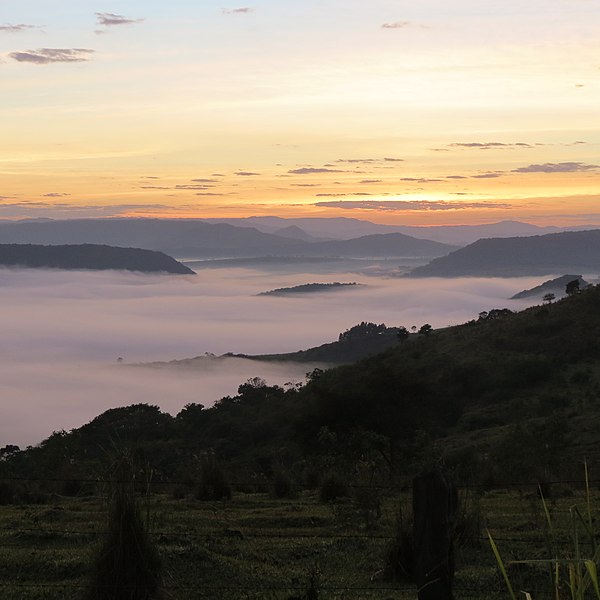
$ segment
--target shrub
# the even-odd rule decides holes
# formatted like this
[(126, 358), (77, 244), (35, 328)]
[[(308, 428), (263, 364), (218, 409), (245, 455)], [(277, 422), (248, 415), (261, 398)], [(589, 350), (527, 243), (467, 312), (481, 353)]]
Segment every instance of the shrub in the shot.
[(127, 459), (122, 459), (114, 470), (114, 476), (110, 486), (111, 494), (108, 515), (108, 534), (96, 557), (86, 600), (154, 600), (162, 597), (160, 571), (161, 563), (157, 551), (150, 541), (135, 495), (131, 465)]
[(332, 502), (348, 495), (348, 489), (346, 483), (337, 475), (332, 473), (325, 476), (320, 485), (319, 494), (319, 498), (320, 502), (325, 503)]
[(277, 498), (289, 498), (294, 497), (295, 492), (292, 480), (285, 472), (278, 470), (274, 475), (271, 487), (272, 495)]
[(230, 499), (232, 495), (232, 491), (224, 472), (213, 453), (204, 454), (200, 459), (200, 481), (195, 496), (198, 500), (217, 500)]

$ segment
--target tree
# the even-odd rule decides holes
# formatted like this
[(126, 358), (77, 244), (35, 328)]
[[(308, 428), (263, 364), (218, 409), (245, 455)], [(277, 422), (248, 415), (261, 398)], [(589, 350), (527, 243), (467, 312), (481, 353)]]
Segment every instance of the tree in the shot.
[(385, 333), (387, 329), (386, 324), (377, 324), (363, 321), (359, 324), (339, 334), (338, 342), (343, 342), (358, 339), (362, 339), (379, 335)]
[(549, 304), (551, 304), (555, 299), (555, 294), (553, 293), (548, 293), (544, 295), (542, 299), (544, 303)]
[(565, 291), (568, 296), (573, 296), (579, 293), (580, 291), (580, 283), (578, 278), (567, 283)]
[(409, 334), (409, 333), (405, 326), (401, 326), (397, 328), (397, 336), (400, 341), (404, 341), (408, 338)]
[(427, 324), (422, 325), (420, 329), (419, 330), (419, 334), (429, 334), (432, 330), (433, 332), (433, 328), (430, 324), (426, 323)]
[(86, 598), (86, 600), (154, 600), (162, 597), (161, 562), (158, 552), (148, 533), (148, 523), (144, 521), (134, 490), (134, 471), (130, 456), (125, 455), (119, 459), (114, 467), (110, 483), (111, 498), (110, 499), (107, 532), (95, 558)]

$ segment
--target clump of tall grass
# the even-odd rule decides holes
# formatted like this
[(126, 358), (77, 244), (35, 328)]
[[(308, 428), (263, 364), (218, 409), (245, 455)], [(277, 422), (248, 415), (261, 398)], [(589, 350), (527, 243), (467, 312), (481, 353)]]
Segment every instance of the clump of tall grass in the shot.
[[(583, 514), (576, 505), (569, 508), (570, 538), (570, 550), (567, 556), (560, 556), (558, 539), (550, 511), (541, 487), (539, 492), (547, 526), (547, 547), (551, 556), (547, 559), (509, 561), (505, 563), (489, 530), (488, 535), (490, 544), (511, 599), (518, 600), (509, 575), (509, 566), (514, 565), (541, 565), (547, 567), (550, 580), (549, 586), (554, 600), (560, 600), (567, 597), (571, 600), (585, 600), (591, 591), (596, 599), (600, 600), (600, 585), (597, 566), (600, 559), (600, 548), (597, 544), (593, 529), (588, 471), (587, 464), (584, 464), (585, 476), (585, 492), (586, 508)], [(591, 551), (585, 556), (582, 548), (583, 542), (582, 537), (588, 538)], [(526, 600), (533, 600), (532, 595), (525, 591)], [(566, 597), (563, 592), (568, 592)]]
[(319, 501), (322, 503), (329, 503), (340, 499), (340, 498), (348, 496), (348, 487), (343, 478), (335, 473), (331, 472), (331, 473), (326, 474), (320, 483), (319, 490)]
[(393, 538), (389, 543), (385, 551), (383, 570), (379, 573), (384, 579), (396, 582), (398, 581), (413, 582), (415, 570), (415, 554), (413, 536), (413, 519), (412, 514), (406, 515), (401, 504), (400, 504), (397, 511)]
[(232, 495), (232, 490), (224, 471), (213, 453), (206, 453), (199, 458), (199, 470), (200, 480), (194, 496), (200, 500), (206, 500), (215, 501), (227, 499), (231, 499)]
[(157, 600), (163, 597), (161, 589), (161, 563), (159, 555), (148, 534), (148, 522), (144, 522), (134, 489), (133, 470), (129, 459), (124, 457), (115, 465), (109, 485), (110, 494), (106, 537), (96, 556), (85, 600)]
[(296, 496), (296, 490), (292, 479), (288, 473), (280, 469), (274, 473), (271, 483), (271, 494), (276, 498), (292, 498)]

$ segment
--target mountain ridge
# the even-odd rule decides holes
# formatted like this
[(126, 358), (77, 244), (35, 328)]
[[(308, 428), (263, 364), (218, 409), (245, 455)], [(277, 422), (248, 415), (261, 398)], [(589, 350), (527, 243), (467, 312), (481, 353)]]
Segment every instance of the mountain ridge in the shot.
[(407, 276), (411, 277), (457, 277), (466, 276), (489, 277), (508, 277), (526, 275), (548, 275), (564, 272), (575, 272), (588, 273), (600, 270), (600, 230), (588, 230), (576, 232), (562, 232), (530, 237), (496, 238), (482, 239), (442, 257), (436, 258), (426, 265), (414, 268)]
[(79, 269), (90, 270), (126, 270), (150, 273), (195, 274), (195, 272), (164, 253), (160, 252), (135, 248), (126, 248), (95, 244), (65, 245), (5, 244), (0, 244), (0, 266), (24, 268), (51, 268), (73, 270)]

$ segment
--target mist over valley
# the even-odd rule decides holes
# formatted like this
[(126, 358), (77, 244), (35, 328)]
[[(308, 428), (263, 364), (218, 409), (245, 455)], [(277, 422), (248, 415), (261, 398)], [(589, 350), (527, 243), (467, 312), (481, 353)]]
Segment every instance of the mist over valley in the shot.
[[(304, 381), (304, 375), (318, 364), (268, 363), (238, 359), (206, 360), (192, 369), (139, 367), (139, 363), (166, 362), (212, 353), (217, 356), (230, 352), (254, 355), (294, 352), (337, 340), (339, 333), (363, 321), (409, 327), (430, 323), (435, 329), (475, 318), (481, 311), (504, 306), (517, 311), (535, 301), (507, 300), (513, 294), (541, 283), (540, 278), (496, 279), (403, 279), (344, 272), (331, 273), (325, 278), (321, 272), (285, 273), (253, 269), (223, 268), (204, 270), (197, 275), (152, 275), (119, 271), (92, 272), (0, 269), (0, 280), (3, 308), (0, 318), (5, 351), (0, 374), (3, 417), (0, 424), (0, 442), (22, 445), (36, 444), (55, 430), (75, 428), (108, 408), (140, 402), (155, 404), (174, 415), (189, 401), (211, 406), (218, 398), (235, 393), (239, 385), (251, 377), (261, 377), (271, 384)], [(352, 281), (361, 284), (335, 293), (328, 292), (282, 297), (257, 295), (266, 290), (301, 285), (316, 281)]]

